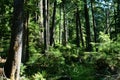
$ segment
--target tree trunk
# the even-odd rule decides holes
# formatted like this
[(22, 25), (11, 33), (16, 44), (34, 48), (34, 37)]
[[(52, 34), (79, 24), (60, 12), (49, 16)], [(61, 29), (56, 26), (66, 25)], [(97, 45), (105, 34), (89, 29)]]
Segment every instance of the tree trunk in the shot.
[(40, 28), (40, 32), (38, 33), (40, 33), (40, 37), (39, 41), (40, 47), (43, 46), (44, 42), (44, 31), (43, 18), (43, 0), (40, 0), (39, 3), (39, 5), (38, 5), (40, 13), (39, 20), (40, 26), (39, 24)]
[(86, 26), (86, 51), (91, 51), (92, 49), (92, 45), (90, 44), (91, 40), (90, 34), (91, 36), (90, 31), (90, 26), (89, 17), (87, 5), (87, 0), (84, 0), (84, 6), (85, 16), (85, 20), (86, 24), (85, 22)]
[(107, 8), (105, 12), (106, 14), (106, 26), (105, 33), (108, 34), (109, 34), (109, 10)]
[(65, 5), (65, 1), (62, 2), (63, 6), (63, 45), (66, 46), (67, 40), (67, 31), (66, 20), (66, 16)]
[(44, 32), (44, 49), (46, 52), (49, 48), (49, 32), (48, 19), (48, 0), (43, 0), (43, 18)]
[(115, 30), (116, 34), (116, 38), (117, 40), (117, 36), (120, 32), (120, 26), (119, 28), (120, 24), (120, 0), (117, 0), (117, 8), (116, 21), (116, 29), (115, 27), (116, 31)]
[(54, 5), (53, 14), (52, 21), (52, 25), (50, 29), (50, 45), (52, 46), (54, 42), (54, 37), (53, 39), (54, 31), (55, 21), (56, 9), (57, 1), (55, 0)]
[(11, 38), (10, 47), (8, 55), (7, 60), (4, 67), (6, 77), (10, 78), (12, 80), (19, 80), (20, 66), (21, 61), (22, 47), (22, 43), (23, 39), (22, 41), (23, 29), (23, 8), (24, 0), (14, 0), (14, 7), (13, 14), (14, 12), (13, 19), (13, 24), (11, 29), (12, 33), (11, 34)]
[(93, 4), (94, 0), (91, 0), (91, 6), (92, 16), (93, 28), (94, 32), (94, 36), (95, 48), (96, 52), (97, 51), (96, 48), (97, 37), (96, 28), (96, 24), (94, 14), (94, 8)]
[(45, 49), (44, 45), (45, 47), (44, 40), (44, 23), (43, 10), (43, 0), (39, 0), (38, 4), (38, 8), (39, 8), (40, 15), (38, 15), (38, 19), (39, 27), (40, 31), (39, 29), (39, 34), (38, 45), (40, 49), (41, 47), (41, 51), (43, 54), (45, 50), (44, 47)]
[(22, 63), (26, 63), (29, 59), (29, 50), (28, 49), (29, 45), (28, 36), (29, 38), (28, 29), (28, 24), (29, 16), (29, 12), (27, 10), (24, 17), (24, 24), (23, 37), (23, 44), (22, 57)]
[(78, 13), (78, 19), (79, 23), (78, 21), (80, 32), (80, 38), (82, 45), (83, 49), (84, 48), (84, 44), (83, 35), (81, 24), (80, 18), (81, 20), (79, 10)]
[(80, 47), (80, 42), (79, 29), (79, 19), (78, 21), (79, 17), (78, 19), (79, 15), (79, 11), (77, 7), (76, 14), (76, 43), (77, 47)]
[(63, 43), (62, 42), (62, 5), (60, 3), (60, 13), (59, 11), (60, 15), (60, 19), (59, 30), (59, 44)]
[(50, 21), (49, 9), (50, 5), (49, 7), (50, 4), (50, 1), (49, 0), (46, 1), (47, 3), (46, 2), (47, 6), (47, 50), (49, 50), (50, 42), (50, 22), (49, 19)]
[(115, 37), (114, 37), (116, 41), (117, 37), (117, 22), (116, 18), (117, 20), (116, 16), (117, 18), (116, 14), (116, 10), (114, 8), (114, 14), (115, 26)]

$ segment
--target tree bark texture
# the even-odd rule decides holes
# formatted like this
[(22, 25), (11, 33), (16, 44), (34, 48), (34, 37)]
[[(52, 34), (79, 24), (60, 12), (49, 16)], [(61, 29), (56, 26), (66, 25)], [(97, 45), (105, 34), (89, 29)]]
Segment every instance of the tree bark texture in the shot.
[(55, 22), (56, 10), (57, 1), (55, 0), (54, 4), (53, 15), (52, 20), (52, 24), (50, 30), (50, 45), (52, 46), (54, 42), (54, 36), (53, 38), (54, 32)]
[(84, 47), (84, 43), (83, 34), (82, 30), (81, 23), (80, 11), (78, 11), (78, 21), (80, 33), (80, 38), (82, 45), (83, 49)]
[(79, 34), (80, 32), (79, 29), (80, 31), (79, 26), (79, 19), (78, 21), (79, 17), (78, 19), (79, 15), (78, 16), (79, 12), (78, 9), (77, 7), (76, 14), (76, 43), (77, 47), (80, 47), (80, 35)]
[(86, 28), (86, 51), (91, 51), (92, 49), (92, 45), (90, 44), (91, 40), (90, 25), (89, 18), (89, 17), (87, 5), (87, 0), (84, 0), (84, 5), (85, 17), (85, 22), (86, 26), (85, 24)]
[[(117, 0), (117, 10), (116, 23), (116, 34), (119, 34), (120, 32), (120, 0)], [(117, 35), (116, 36), (117, 38)]]
[[(97, 42), (97, 38), (96, 25), (94, 13), (94, 5), (93, 4), (94, 0), (91, 0), (91, 5), (92, 17), (93, 26), (94, 34), (94, 42), (96, 43)], [(96, 44), (95, 44), (95, 48), (96, 48)], [(96, 51), (97, 51), (98, 50), (96, 50)]]
[(65, 5), (65, 1), (62, 1), (63, 7), (63, 35), (62, 33), (63, 37), (62, 43), (65, 47), (67, 43), (67, 31), (66, 20), (66, 16)]
[(43, 18), (44, 32), (44, 49), (46, 52), (49, 48), (49, 32), (48, 19), (48, 0), (43, 0)]
[(8, 55), (7, 60), (4, 67), (6, 77), (10, 78), (10, 80), (19, 80), (20, 66), (21, 61), (22, 49), (22, 43), (23, 39), (22, 41), (23, 29), (23, 8), (24, 0), (14, 0), (14, 4), (13, 17), (13, 24), (11, 28), (11, 38), (10, 47)]
[(59, 11), (60, 15), (60, 19), (59, 30), (59, 44), (63, 43), (62, 42), (62, 27), (63, 29), (62, 24), (62, 4), (60, 4), (60, 13)]
[(23, 44), (22, 57), (22, 63), (26, 63), (29, 59), (29, 49), (28, 51), (29, 45), (29, 40), (28, 39), (29, 35), (28, 31), (29, 33), (28, 24), (29, 16), (29, 12), (27, 11), (23, 14), (25, 15), (24, 18), (24, 23), (23, 36)]
[(44, 31), (43, 18), (43, 0), (40, 0), (38, 7), (39, 7), (40, 15), (39, 17), (40, 23), (39, 27), (40, 25), (40, 41), (39, 39), (40, 43), (40, 46), (43, 46), (44, 42)]

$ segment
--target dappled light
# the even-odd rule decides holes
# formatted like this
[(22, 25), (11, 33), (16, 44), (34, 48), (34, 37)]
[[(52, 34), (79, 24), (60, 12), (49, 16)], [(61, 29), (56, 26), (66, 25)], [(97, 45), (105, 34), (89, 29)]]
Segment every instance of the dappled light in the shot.
[(120, 80), (120, 0), (0, 0), (0, 80)]

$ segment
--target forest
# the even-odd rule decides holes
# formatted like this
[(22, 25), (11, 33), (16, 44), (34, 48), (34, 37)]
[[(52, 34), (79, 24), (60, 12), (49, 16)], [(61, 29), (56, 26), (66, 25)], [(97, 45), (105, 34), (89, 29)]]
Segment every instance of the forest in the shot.
[(120, 0), (0, 0), (0, 80), (120, 80)]

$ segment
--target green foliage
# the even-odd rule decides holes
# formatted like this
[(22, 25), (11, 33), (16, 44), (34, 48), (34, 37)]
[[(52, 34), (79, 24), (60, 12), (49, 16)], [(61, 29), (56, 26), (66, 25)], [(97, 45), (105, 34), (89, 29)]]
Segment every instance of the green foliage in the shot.
[[(115, 23), (114, 17), (117, 17), (116, 12), (117, 6), (117, 2), (114, 4), (113, 0), (106, 0), (107, 2), (112, 1), (109, 3), (113, 5), (109, 6), (102, 0), (95, 0), (93, 1), (94, 7), (94, 12), (96, 26), (97, 38), (97, 43), (92, 42), (94, 48), (95, 50), (95, 46), (98, 50), (99, 51), (91, 52), (85, 52), (84, 48), (81, 45), (78, 49), (76, 46), (76, 33), (75, 16), (75, 12), (77, 7), (79, 8), (80, 12), (81, 25), (83, 33), (83, 39), (86, 37), (84, 19), (84, 0), (57, 0), (56, 20), (55, 25), (54, 38), (55, 44), (53, 48), (53, 46), (45, 53), (43, 53), (44, 47), (43, 43), (40, 43), (40, 34), (40, 30), (44, 31), (44, 28), (40, 26), (38, 19), (38, 17), (42, 18), (42, 16), (40, 16), (40, 13), (38, 5), (40, 0), (31, 0), (27, 2), (25, 1), (24, 9), (25, 13), (28, 11), (29, 15), (28, 27), (29, 29), (28, 33), (29, 37), (29, 42), (28, 40), (29, 46), (28, 45), (29, 51), (29, 53), (30, 57), (28, 62), (24, 65), (22, 63), (21, 68), (21, 79), (24, 80), (56, 80), (60, 78), (60, 77), (67, 76), (71, 78), (73, 80), (99, 80), (99, 79), (95, 79), (95, 74), (99, 73), (96, 67), (100, 67), (100, 71), (103, 71), (102, 74), (110, 75), (114, 73), (113, 72), (108, 70), (108, 68), (113, 69), (117, 68), (117, 70), (119, 70), (120, 62), (120, 41), (119, 34), (115, 41), (113, 41), (110, 37), (109, 32), (115, 31), (114, 30), (114, 28), (117, 23)], [(8, 53), (9, 48), (11, 28), (12, 24), (13, 6), (13, 0), (1, 0), (0, 7), (0, 56), (5, 57), (6, 57), (6, 53)], [(63, 28), (63, 6), (59, 6), (62, 5), (62, 1), (65, 2), (65, 11), (66, 25), (68, 29), (68, 42), (66, 46), (62, 46), (62, 38), (61, 36), (61, 41), (59, 44), (59, 27)], [(53, 9), (53, 2), (56, 0), (47, 0), (50, 2), (49, 11), (49, 26), (51, 26)], [(91, 36), (93, 42), (94, 40), (93, 34), (92, 17), (90, 9), (90, 1), (88, 1), (88, 7), (90, 14), (89, 13), (90, 19), (91, 31), (92, 35)], [(106, 13), (107, 9), (109, 13), (108, 18), (109, 19), (108, 23), (109, 27), (106, 26), (106, 21), (107, 17)], [(102, 65), (107, 64), (107, 65), (103, 70), (99, 65), (101, 65), (102, 63)], [(108, 35), (103, 32), (107, 30), (108, 27)], [(97, 60), (103, 60), (99, 62), (99, 64), (97, 65), (95, 64), (99, 61)], [(100, 77), (100, 79), (104, 79), (104, 77)], [(118, 23), (119, 21), (118, 16), (117, 21)], [(61, 16), (60, 13), (60, 9), (61, 11)], [(63, 32), (63, 29), (60, 30)], [(113, 36), (115, 36), (114, 33)]]
[(20, 70), (20, 75), (26, 74), (25, 73), (26, 66), (22, 64), (21, 63)]
[(13, 1), (11, 0), (7, 1), (1, 0), (0, 3), (1, 1), (0, 8), (1, 6), (0, 11), (0, 56), (5, 57), (8, 52), (8, 49), (10, 41), (10, 32), (11, 20), (13, 8), (11, 4)]
[[(93, 54), (95, 60), (95, 64), (96, 62), (99, 64), (95, 65), (101, 69), (96, 69), (100, 72), (97, 72), (102, 75), (107, 74), (105, 75), (117, 74), (117, 72), (120, 68), (119, 69), (120, 64), (119, 66), (120, 56), (119, 58), (120, 52), (119, 54), (120, 50), (119, 51), (120, 47), (120, 41), (118, 36), (118, 39), (116, 41), (112, 41), (109, 36), (109, 35), (101, 33), (100, 38), (100, 42), (102, 43), (99, 43), (98, 49), (99, 49), (97, 53), (96, 52), (94, 56)], [(103, 78), (106, 76), (102, 77)]]
[(43, 73), (42, 75), (39, 71), (38, 73), (34, 74), (30, 80), (47, 80), (43, 77)]
[[(119, 52), (120, 44), (119, 46), (120, 40), (118, 39), (117, 41), (113, 42), (110, 40), (109, 35), (108, 35), (101, 33), (100, 38), (100, 42), (101, 42), (99, 46), (98, 45), (99, 50), (100, 51), (95, 53), (91, 52), (87, 53), (83, 53), (81, 49), (76, 48), (76, 46), (70, 44), (65, 47), (60, 45), (57, 45), (53, 48), (51, 47), (47, 54), (43, 55), (44, 54), (40, 54), (40, 50), (37, 48), (36, 43), (38, 42), (34, 42), (34, 44), (31, 39), (31, 41), (29, 47), (31, 55), (31, 59), (29, 61), (29, 65), (32, 64), (33, 64), (34, 67), (32, 69), (35, 70), (36, 68), (37, 72), (38, 73), (33, 73), (34, 72), (31, 70), (29, 71), (34, 74), (32, 74), (32, 77), (27, 77), (30, 79), (24, 78), (26, 77), (24, 76), (21, 77), (26, 79), (23, 80), (38, 80), (42, 79), (44, 80), (43, 76), (49, 78), (57, 80), (56, 79), (55, 77), (60, 78), (58, 77), (64, 74), (70, 76), (73, 80), (77, 80), (81, 79), (86, 80), (95, 80), (94, 75), (95, 74), (90, 74), (94, 72), (95, 72), (93, 68), (93, 67), (87, 65), (87, 67), (82, 64), (76, 63), (68, 64), (64, 61), (68, 60), (69, 63), (70, 63), (73, 61), (70, 59), (73, 55), (76, 59), (79, 55), (82, 55), (85, 62), (84, 64), (88, 64), (92, 65), (88, 62), (90, 62), (90, 58), (92, 63), (93, 63), (98, 60), (98, 59), (103, 58), (108, 62), (109, 66), (116, 66), (118, 62), (116, 59), (117, 57), (119, 60)], [(21, 74), (25, 74), (24, 69), (27, 68), (23, 66), (22, 68), (21, 66)], [(40, 71), (41, 69), (46, 71), (45, 75), (42, 74), (44, 73), (39, 73), (42, 71)], [(37, 68), (40, 68), (38, 71)], [(84, 77), (87, 76), (89, 77)], [(93, 57), (93, 61), (92, 59)], [(35, 67), (36, 66), (38, 67)], [(55, 74), (57, 75), (54, 75)]]
[[(45, 67), (47, 69), (48, 73), (54, 74), (54, 73), (58, 73), (58, 72), (61, 73), (60, 66), (64, 65), (65, 64), (65, 58), (62, 56), (62, 53), (58, 49), (51, 48), (50, 51), (47, 54), (42, 56), (38, 59), (38, 62), (40, 62), (41, 65), (41, 67)], [(54, 70), (52, 70), (53, 68)], [(52, 71), (51, 71), (52, 70)]]
[(59, 5), (62, 1), (63, 0), (57, 0), (57, 2)]
[(71, 76), (72, 80), (95, 80), (94, 73), (95, 72), (93, 68), (93, 67), (88, 65), (86, 68), (85, 66), (78, 64), (73, 65), (75, 66), (69, 66), (68, 70), (68, 74)]
[(109, 51), (110, 49), (110, 48), (112, 41), (110, 38), (111, 37), (107, 34), (103, 34), (105, 33), (100, 32), (100, 37), (99, 35), (100, 42), (99, 47), (99, 51), (103, 51), (104, 53), (104, 50)]

